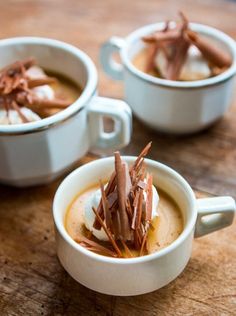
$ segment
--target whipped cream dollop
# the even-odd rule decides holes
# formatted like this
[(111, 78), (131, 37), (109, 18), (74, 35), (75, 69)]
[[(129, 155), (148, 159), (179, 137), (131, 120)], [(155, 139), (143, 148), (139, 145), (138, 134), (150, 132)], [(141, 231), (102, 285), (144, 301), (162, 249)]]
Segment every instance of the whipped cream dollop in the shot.
[[(1, 109), (0, 112), (0, 124), (2, 125), (17, 124), (21, 124), (22, 122), (22, 120), (20, 116), (17, 111), (13, 110), (9, 110), (8, 113), (8, 115), (5, 109)], [(31, 122), (40, 120), (40, 117), (35, 113), (29, 109), (25, 107), (21, 107), (21, 111), (23, 115), (27, 118), (27, 120)]]
[[(23, 123), (23, 122), (18, 112), (12, 109), (8, 111), (8, 115), (5, 109), (0, 109), (0, 124), (3, 125), (15, 124), (19, 124)], [(50, 100), (54, 99), (55, 95), (54, 90), (48, 85), (42, 85), (31, 89), (38, 98), (42, 99), (46, 99)], [(46, 75), (42, 68), (41, 68), (37, 66), (31, 66), (26, 72), (27, 75), (32, 79), (44, 78), (47, 76)], [(34, 112), (26, 107), (21, 107), (20, 109), (22, 113), (27, 119), (30, 122), (41, 120), (40, 116), (38, 115)]]
[[(33, 88), (32, 90), (38, 98), (51, 100), (54, 99), (55, 95), (54, 90), (48, 85), (44, 85)], [(44, 78), (47, 77), (43, 69), (37, 66), (31, 66), (26, 72), (27, 75), (32, 79)]]
[[(92, 209), (92, 207), (97, 208), (99, 204), (101, 197), (101, 190), (99, 189), (92, 194), (90, 196), (86, 202), (85, 204), (84, 213), (84, 222), (87, 229), (97, 238), (102, 241), (108, 241), (108, 238), (103, 228), (99, 230), (94, 228), (93, 226), (95, 219), (95, 215)], [(152, 187), (152, 191), (153, 195), (152, 202), (152, 219), (158, 215), (157, 209), (159, 200), (159, 196), (157, 191), (155, 187), (153, 185)], [(146, 193), (144, 190), (144, 205), (146, 201)]]
[[(211, 75), (211, 70), (209, 67), (208, 63), (204, 58), (198, 48), (194, 46), (190, 46), (187, 56), (186, 60), (181, 70), (178, 80), (188, 81), (205, 79), (210, 77)], [(156, 56), (154, 61), (156, 67), (160, 73), (161, 76), (165, 77), (166, 71), (168, 64), (168, 62), (163, 51), (159, 51)]]

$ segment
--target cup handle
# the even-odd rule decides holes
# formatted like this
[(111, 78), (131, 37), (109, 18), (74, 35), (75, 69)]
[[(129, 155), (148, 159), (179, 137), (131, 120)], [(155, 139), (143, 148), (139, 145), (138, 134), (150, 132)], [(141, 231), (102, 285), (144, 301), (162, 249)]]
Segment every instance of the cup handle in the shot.
[(114, 60), (113, 55), (115, 52), (119, 52), (124, 45), (125, 44), (125, 40), (121, 38), (117, 37), (113, 36), (115, 37), (112, 37), (106, 42), (102, 45), (100, 52), (100, 61), (102, 65), (104, 71), (111, 77), (116, 80), (122, 80), (123, 78), (123, 65), (119, 63)]
[(218, 197), (196, 199), (198, 214), (195, 228), (195, 232), (194, 237), (200, 237), (210, 233), (228, 226), (232, 224), (236, 208), (235, 201), (232, 197), (228, 196), (224, 196)]
[[(88, 107), (88, 119), (90, 130), (90, 137), (91, 151), (95, 153), (101, 150), (105, 151), (106, 149), (115, 150), (122, 147), (126, 146), (130, 142), (132, 129), (132, 113), (130, 107), (123, 101), (115, 99), (100, 97), (95, 96), (91, 102)], [(105, 132), (104, 129), (103, 117), (107, 117), (111, 118), (114, 122), (114, 130), (109, 133)]]

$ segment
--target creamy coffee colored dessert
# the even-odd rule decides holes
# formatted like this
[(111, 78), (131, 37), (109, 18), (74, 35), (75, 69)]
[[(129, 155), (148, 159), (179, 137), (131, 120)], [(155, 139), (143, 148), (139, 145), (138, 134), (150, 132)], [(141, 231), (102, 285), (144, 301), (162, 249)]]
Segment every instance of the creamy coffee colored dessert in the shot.
[(81, 88), (69, 79), (59, 74), (49, 72), (36, 65), (35, 59), (31, 58), (21, 61), (17, 61), (1, 70), (0, 71), (0, 124), (20, 124), (40, 120), (50, 116), (66, 108), (74, 102), (81, 95)]
[(68, 233), (74, 240), (84, 247), (96, 253), (107, 256), (124, 258), (137, 257), (153, 253), (171, 244), (181, 233), (183, 229), (183, 220), (181, 212), (178, 206), (170, 196), (152, 184), (152, 176), (146, 172), (145, 167), (144, 157), (148, 152), (151, 144), (148, 144), (137, 159), (133, 166), (129, 168), (127, 164), (123, 162), (118, 152), (115, 155), (115, 170), (111, 176), (107, 183), (94, 184), (83, 192), (79, 192), (68, 208), (65, 219), (65, 226)]
[(230, 67), (232, 60), (231, 56), (218, 45), (211, 40), (198, 33), (191, 30), (187, 18), (181, 13), (181, 23), (167, 22), (163, 30), (157, 31), (142, 38), (142, 39), (146, 46), (135, 55), (133, 59), (133, 64), (140, 70), (152, 76), (170, 80), (190, 81), (206, 79), (218, 75)]

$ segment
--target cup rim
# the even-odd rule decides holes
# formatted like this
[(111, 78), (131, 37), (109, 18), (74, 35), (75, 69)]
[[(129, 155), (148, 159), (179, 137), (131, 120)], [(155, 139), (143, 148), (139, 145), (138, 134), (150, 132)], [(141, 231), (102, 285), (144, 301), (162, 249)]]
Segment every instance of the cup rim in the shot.
[(0, 46), (17, 45), (31, 44), (49, 46), (60, 49), (62, 49), (72, 54), (79, 59), (85, 66), (87, 70), (88, 75), (88, 79), (86, 85), (81, 94), (79, 98), (67, 108), (51, 116), (38, 121), (23, 124), (5, 125), (0, 125), (0, 134), (19, 134), (30, 133), (43, 130), (55, 125), (61, 122), (66, 120), (72, 116), (76, 114), (87, 104), (91, 97), (95, 94), (97, 86), (98, 78), (96, 67), (91, 59), (88, 55), (78, 48), (70, 44), (58, 40), (42, 37), (35, 37), (27, 36), (25, 37), (16, 37), (4, 39), (0, 39)]
[(229, 49), (232, 56), (232, 64), (227, 70), (220, 74), (216, 76), (209, 78), (200, 80), (192, 81), (175, 81), (159, 78), (157, 78), (145, 73), (140, 70), (136, 68), (130, 60), (127, 52), (129, 48), (132, 44), (143, 36), (151, 33), (156, 30), (161, 30), (165, 26), (165, 22), (160, 22), (158, 23), (146, 25), (136, 30), (130, 34), (125, 38), (125, 43), (120, 52), (122, 61), (123, 61), (125, 67), (137, 77), (151, 84), (157, 85), (168, 88), (183, 89), (192, 89), (205, 87), (209, 86), (213, 86), (221, 83), (233, 77), (236, 73), (236, 44), (233, 38), (232, 38), (223, 32), (213, 27), (207, 25), (196, 23), (189, 23), (191, 30), (199, 32), (205, 35), (209, 35), (227, 45)]
[[(179, 246), (191, 234), (192, 230), (195, 225), (197, 217), (196, 200), (195, 195), (192, 189), (186, 180), (177, 172), (173, 169), (162, 163), (146, 158), (145, 157), (145, 162), (147, 166), (151, 166), (155, 168), (160, 169), (167, 173), (171, 174), (182, 186), (188, 194), (190, 198), (190, 207), (192, 210), (192, 214), (190, 219), (179, 236), (176, 240), (166, 247), (158, 251), (151, 254), (139, 257), (131, 258), (113, 258), (100, 255), (88, 250), (77, 243), (72, 239), (66, 230), (64, 223), (64, 221), (59, 219), (58, 210), (58, 200), (63, 193), (64, 195), (64, 187), (70, 183), (72, 179), (79, 177), (80, 171), (83, 169), (89, 169), (92, 165), (97, 164), (99, 169), (103, 167), (101, 166), (115, 160), (113, 156), (92, 161), (86, 164), (81, 166), (68, 175), (61, 183), (58, 188), (55, 194), (53, 201), (53, 217), (56, 228), (67, 244), (68, 244), (76, 251), (97, 261), (112, 264), (130, 264), (141, 263), (151, 261), (159, 258), (169, 253)], [(132, 156), (122, 156), (122, 160), (123, 159), (128, 162), (132, 162), (138, 157)]]

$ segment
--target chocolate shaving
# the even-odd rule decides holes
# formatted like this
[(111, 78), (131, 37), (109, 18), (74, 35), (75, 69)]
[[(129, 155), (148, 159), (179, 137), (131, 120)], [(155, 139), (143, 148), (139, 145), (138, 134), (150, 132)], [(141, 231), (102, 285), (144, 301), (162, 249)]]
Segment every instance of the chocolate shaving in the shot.
[(214, 65), (220, 68), (228, 67), (231, 65), (232, 61), (230, 56), (219, 48), (214, 45), (211, 44), (208, 40), (203, 38), (198, 34), (197, 33), (190, 30), (187, 30), (186, 35), (192, 44), (196, 46), (201, 52), (204, 57), (210, 62)]
[(151, 147), (152, 143), (153, 142), (149, 142), (141, 152), (136, 160), (134, 164), (131, 168), (131, 170), (134, 169), (134, 170), (137, 169), (140, 163), (147, 154), (149, 151)]
[(141, 246), (139, 255), (142, 256), (143, 256), (145, 248), (146, 248), (146, 245), (148, 232), (147, 230), (143, 238)]
[[(115, 152), (115, 172), (113, 172), (105, 188), (100, 182), (101, 198), (97, 210), (92, 208), (95, 215), (95, 219), (93, 227), (97, 229), (103, 228), (108, 238), (111, 245), (119, 257), (133, 257), (131, 249), (136, 249), (142, 255), (146, 250), (146, 240), (148, 231), (151, 226), (152, 212), (152, 176), (147, 174), (147, 180), (145, 180), (146, 174), (146, 167), (144, 162), (144, 158), (148, 153), (151, 146), (151, 142), (145, 146), (145, 147), (130, 168), (127, 163), (122, 160), (119, 152)], [(119, 245), (123, 247), (124, 253), (122, 255)]]
[(138, 202), (137, 211), (136, 219), (135, 228), (138, 229), (140, 228), (142, 216), (143, 206), (143, 190), (140, 190), (139, 198)]
[(25, 115), (24, 115), (20, 109), (20, 108), (16, 102), (14, 101), (13, 100), (12, 105), (11, 103), (13, 109), (16, 110), (20, 117), (23, 123), (25, 123), (29, 122)]
[(36, 60), (32, 57), (21, 61), (17, 61), (9, 65), (8, 65), (0, 70), (0, 75), (3, 75), (1, 74), (6, 73), (11, 76), (16, 73), (22, 71), (22, 69), (28, 70), (26, 69), (28, 69), (34, 65), (36, 64)]
[(157, 54), (159, 47), (156, 43), (156, 42), (150, 44), (147, 50), (147, 56), (146, 69), (145, 69), (147, 73), (148, 73), (154, 69), (155, 68), (155, 64), (154, 61), (155, 57)]
[[(114, 171), (113, 174), (111, 176), (105, 189), (105, 193), (107, 197), (114, 189), (116, 185), (116, 174)], [(102, 202), (101, 200), (98, 206), (97, 211), (102, 219), (104, 219), (104, 211), (102, 206)], [(96, 229), (101, 229), (101, 226), (97, 218), (96, 218), (94, 223), (93, 226)]]
[(146, 221), (150, 222), (152, 217), (152, 205), (153, 197), (152, 184), (153, 182), (152, 175), (148, 175), (147, 178), (146, 195), (147, 193), (146, 206)]
[(45, 108), (61, 108), (63, 109), (69, 106), (70, 102), (60, 99), (51, 99), (53, 100), (39, 98), (33, 95), (29, 99), (27, 95), (23, 94), (17, 94), (16, 97), (16, 101), (20, 104), (27, 106), (28, 108), (36, 110), (38, 108), (44, 107)]
[(80, 236), (76, 238), (75, 237), (75, 241), (81, 245), (82, 246), (92, 251), (102, 255), (108, 256), (117, 257), (117, 254), (113, 251), (103, 246), (98, 243), (87, 238), (83, 236)]
[(109, 210), (108, 200), (107, 200), (103, 184), (100, 181), (101, 197), (102, 203), (104, 211), (105, 223), (107, 228), (110, 229), (111, 229), (111, 214)]
[(94, 207), (92, 207), (92, 209), (99, 221), (102, 227), (107, 235), (107, 236), (109, 239), (114, 249), (117, 253), (119, 257), (122, 257), (122, 254), (118, 246), (117, 245), (117, 244), (112, 235), (106, 226), (103, 221)]
[(142, 39), (145, 43), (149, 43), (154, 44), (160, 41), (165, 42), (169, 42), (178, 39), (179, 35), (179, 30), (175, 30), (171, 29), (172, 30), (165, 31), (165, 30), (157, 32), (154, 33), (154, 34), (142, 37)]
[(119, 205), (118, 211), (120, 216), (121, 228), (121, 235), (124, 240), (130, 240), (131, 236), (130, 231), (128, 216), (126, 211), (127, 185), (127, 180), (126, 175), (127, 175), (126, 171), (126, 167), (122, 162), (119, 152), (115, 152), (115, 169), (117, 177), (117, 190)]
[(121, 241), (121, 242), (125, 251), (125, 253), (126, 257), (131, 258), (133, 257), (132, 253), (126, 243), (122, 240)]
[(134, 209), (132, 222), (131, 227), (134, 231), (136, 229), (136, 225), (137, 213), (139, 200), (140, 190), (137, 190), (137, 193), (136, 193), (133, 205)]
[(29, 79), (28, 82), (28, 86), (30, 89), (33, 88), (44, 85), (54, 84), (53, 83), (57, 82), (57, 79), (52, 77), (42, 77), (44, 78), (39, 78)]

